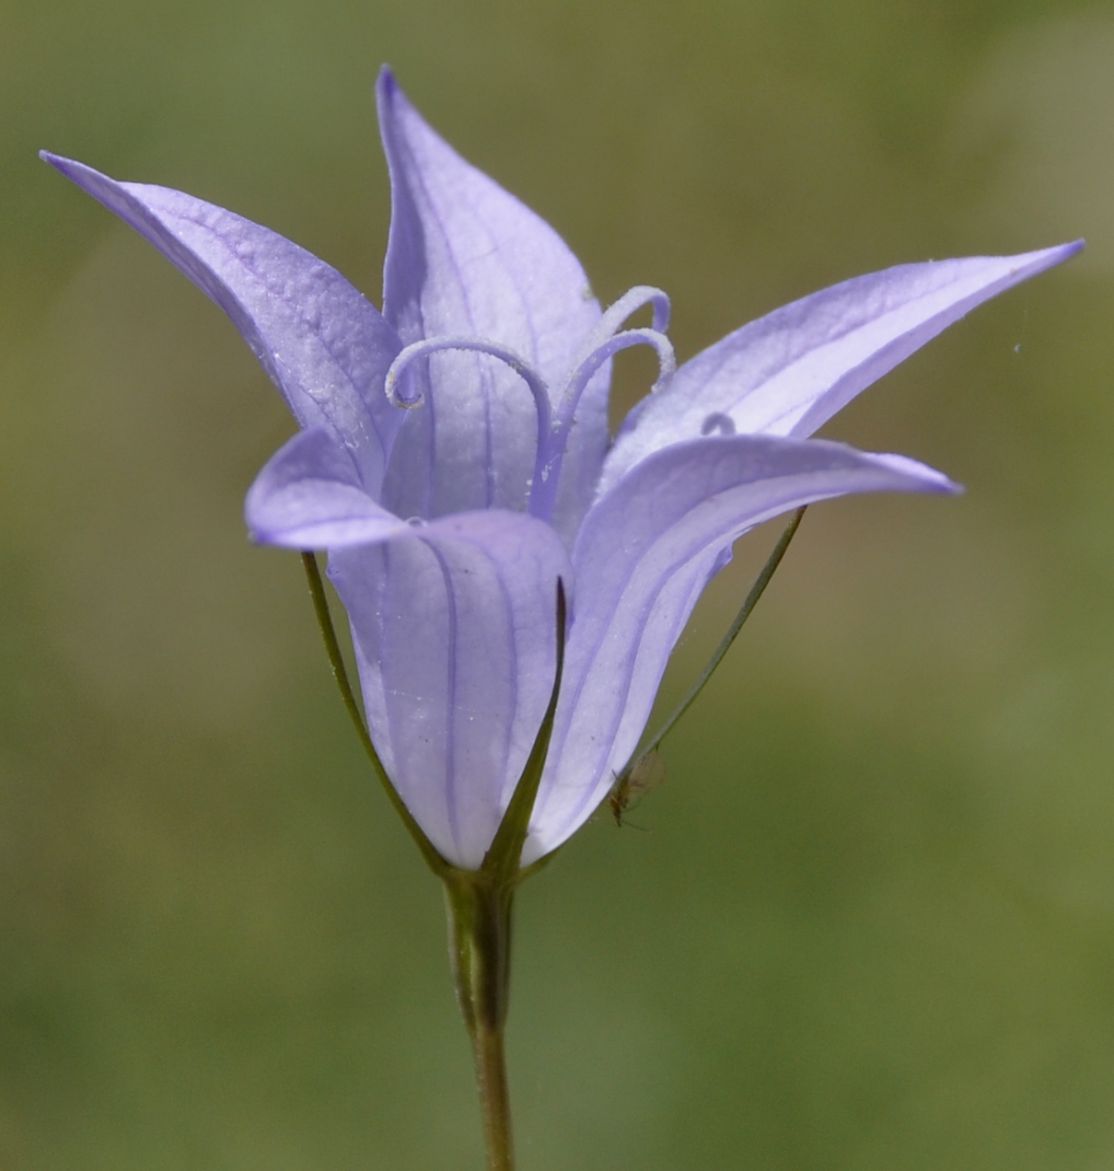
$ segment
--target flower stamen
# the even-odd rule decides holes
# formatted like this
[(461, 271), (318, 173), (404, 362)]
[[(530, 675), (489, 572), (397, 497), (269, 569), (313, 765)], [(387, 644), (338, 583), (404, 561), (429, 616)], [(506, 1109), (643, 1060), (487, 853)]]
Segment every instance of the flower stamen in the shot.
[[(530, 513), (545, 519), (551, 518), (555, 507), (559, 474), (581, 396), (598, 369), (615, 354), (637, 345), (647, 345), (656, 351), (659, 362), (659, 374), (652, 388), (654, 392), (672, 375), (676, 364), (673, 348), (667, 337), (656, 328), (635, 328), (610, 335), (600, 342), (583, 358), (572, 374), (564, 390), (545, 441), (546, 452), (540, 475), (535, 477), (530, 500)], [(648, 290), (634, 289), (613, 306), (612, 311), (633, 295)], [(664, 321), (668, 318), (668, 299), (660, 316)], [(659, 319), (660, 301), (655, 303), (655, 322)]]
[(536, 419), (536, 444), (534, 467), (531, 483), (539, 484), (545, 474), (544, 462), (547, 440), (551, 426), (551, 407), (548, 389), (543, 379), (526, 360), (509, 348), (490, 340), (466, 336), (439, 336), (420, 340), (407, 346), (395, 357), (385, 377), (384, 388), (387, 399), (396, 406), (409, 411), (423, 404), (424, 396), (420, 393), (410, 399), (400, 393), (399, 382), (409, 365), (418, 358), (427, 357), (434, 353), (449, 350), (474, 352), (489, 355), (507, 366), (523, 380), (531, 393), (535, 405)]
[(449, 335), (423, 339), (406, 346), (395, 358), (387, 372), (384, 387), (386, 396), (392, 404), (403, 409), (414, 409), (424, 403), (424, 395), (420, 393), (410, 399), (400, 393), (399, 384), (401, 377), (414, 360), (447, 350), (466, 351), (486, 354), (505, 364), (525, 382), (532, 395), (537, 413), (539, 437), (549, 429), (551, 411), (548, 390), (544, 381), (528, 362), (508, 347), (487, 339)]
[(714, 433), (723, 436), (732, 436), (736, 434), (735, 422), (730, 415), (720, 412), (713, 412), (706, 416), (701, 427), (701, 436), (708, 436)]
[(671, 309), (670, 297), (662, 290), (652, 286), (634, 286), (605, 310), (589, 342), (589, 349), (594, 349), (599, 342), (612, 335), (636, 312), (647, 304), (651, 304), (653, 308), (652, 329), (662, 333), (668, 331)]

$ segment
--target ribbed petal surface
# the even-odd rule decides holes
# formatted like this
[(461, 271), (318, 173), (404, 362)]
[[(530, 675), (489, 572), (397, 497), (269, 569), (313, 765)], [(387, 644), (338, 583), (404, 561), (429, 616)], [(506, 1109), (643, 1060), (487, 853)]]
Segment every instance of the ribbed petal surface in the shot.
[(865, 454), (839, 444), (752, 435), (680, 443), (645, 461), (591, 509), (572, 555), (579, 589), (554, 734), (528, 849), (537, 857), (561, 843), (592, 813), (637, 743), (645, 725), (669, 654), (696, 600), (725, 547), (751, 527), (804, 504), (849, 494), (878, 491), (951, 492), (956, 487), (939, 473), (904, 457)]
[[(601, 313), (582, 268), (564, 242), (543, 220), (462, 158), (429, 127), (384, 70), (378, 89), (381, 129), (391, 175), (392, 218), (385, 271), (384, 314), (406, 343), (445, 334), (491, 339), (514, 350), (538, 371), (556, 397)], [(408, 418), (391, 464), (386, 501), (400, 515), (438, 516), (448, 512), (490, 507), (522, 509), (534, 463), (536, 431), (535, 411), (529, 394), (512, 370), (481, 355), (445, 352), (413, 365), (412, 390), (425, 396), (425, 404)], [(607, 440), (606, 413), (607, 371), (600, 371), (582, 402), (566, 473), (569, 490), (585, 502), (594, 485)]]
[(605, 491), (642, 459), (668, 445), (706, 433), (707, 428), (733, 427), (736, 432), (804, 437), (812, 433), (855, 396), (973, 308), (1006, 289), (1070, 257), (1083, 245), (1076, 243), (1011, 257), (973, 258), (901, 266), (844, 282), (785, 306), (727, 336), (679, 368), (668, 386), (633, 409), (606, 461), (600, 492)]
[(571, 583), (571, 569), (561, 541), (550, 527), (523, 515), (492, 511), (456, 515), (408, 529), (405, 537), (372, 547), (332, 553), (329, 571), (349, 614), (371, 734), (392, 781), (420, 826), (447, 859), (463, 867), (478, 867), (524, 766), (548, 701), (554, 678), (557, 578)]
[(229, 315), (303, 427), (325, 426), (356, 454), (365, 485), (378, 492), (387, 454), (403, 413), (387, 404), (382, 389), (386, 371), (401, 346), (377, 310), (335, 269), (271, 230), (184, 193), (159, 186), (118, 182), (88, 167), (44, 152), (43, 158), (146, 238)]

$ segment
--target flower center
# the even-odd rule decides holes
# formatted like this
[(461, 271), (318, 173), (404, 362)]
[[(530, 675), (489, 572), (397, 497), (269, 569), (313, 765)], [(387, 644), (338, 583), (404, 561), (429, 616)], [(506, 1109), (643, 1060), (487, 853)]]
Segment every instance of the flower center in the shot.
[[(676, 365), (672, 346), (664, 332), (669, 323), (670, 303), (664, 291), (648, 286), (636, 286), (611, 305), (603, 314), (588, 338), (554, 407), (546, 382), (531, 364), (510, 348), (491, 340), (463, 335), (437, 336), (408, 344), (396, 357), (387, 372), (383, 389), (390, 403), (405, 410), (422, 405), (423, 394), (405, 395), (403, 377), (413, 361), (446, 350), (484, 353), (511, 368), (527, 386), (534, 401), (537, 426), (535, 465), (529, 491), (528, 511), (543, 520), (551, 520), (556, 506), (561, 469), (579, 403), (594, 375), (614, 355), (633, 346), (648, 345), (657, 352), (660, 373), (651, 390), (656, 391), (672, 373)], [(652, 326), (621, 330), (621, 326), (633, 313), (649, 304), (653, 308)]]

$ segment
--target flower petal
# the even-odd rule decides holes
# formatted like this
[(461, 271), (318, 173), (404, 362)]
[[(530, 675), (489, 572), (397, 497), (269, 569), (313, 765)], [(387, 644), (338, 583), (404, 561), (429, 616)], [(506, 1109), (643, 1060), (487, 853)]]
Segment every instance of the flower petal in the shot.
[[(465, 335), (494, 341), (515, 351), (540, 374), (556, 397), (601, 313), (580, 263), (556, 233), (532, 211), (457, 154), (420, 116), (386, 69), (378, 84), (379, 115), (391, 177), (392, 218), (385, 270), (384, 314), (406, 344), (441, 335)], [(415, 391), (425, 395), (425, 404), (407, 424), (394, 463), (392, 507), (401, 514), (437, 515), (479, 507), (522, 508), (534, 460), (536, 428), (532, 399), (511, 370), (472, 353), (441, 353), (414, 367)], [(607, 439), (606, 407), (607, 371), (598, 376), (582, 404), (570, 466), (577, 466), (589, 449), (595, 457), (589, 472), (569, 483), (594, 483)], [(446, 452), (459, 461), (450, 474), (444, 470)], [(471, 453), (465, 467), (459, 464), (461, 452)]]
[(43, 152), (44, 159), (145, 237), (229, 315), (303, 427), (325, 426), (357, 455), (368, 490), (377, 492), (388, 452), (402, 414), (387, 403), (382, 390), (386, 370), (400, 348), (399, 342), (377, 310), (337, 271), (280, 235), (235, 214), (173, 189), (116, 181), (82, 164)]
[(804, 504), (849, 494), (875, 491), (950, 492), (958, 490), (945, 476), (905, 457), (867, 454), (840, 444), (759, 436), (734, 436), (692, 441), (673, 446), (641, 464), (591, 509), (572, 554), (579, 590), (548, 765), (535, 814), (535, 857), (558, 846), (592, 813), (640, 738), (671, 651), (705, 583), (722, 564), (729, 544), (751, 527)]
[(525, 515), (489, 511), (454, 515), (417, 527), (407, 526), (405, 536), (384, 544), (332, 553), (329, 572), (349, 614), (371, 736), (394, 785), (417, 822), (446, 859), (462, 867), (477, 868), (494, 835), (527, 758), (547, 705), (554, 680), (556, 581), (571, 582), (571, 569), (561, 541), (551, 528)]
[(605, 491), (641, 460), (667, 445), (704, 434), (713, 426), (738, 432), (806, 437), (872, 383), (973, 308), (1006, 289), (1073, 256), (1083, 245), (1078, 242), (1018, 256), (962, 259), (901, 266), (841, 283), (795, 302), (732, 333), (679, 368), (668, 385), (633, 409), (606, 460), (600, 491)]
[(333, 549), (387, 539), (409, 530), (410, 526), (375, 502), (364, 489), (351, 454), (323, 427), (298, 433), (268, 461), (248, 492), (245, 508), (246, 520), (253, 539), (262, 543), (297, 549)]

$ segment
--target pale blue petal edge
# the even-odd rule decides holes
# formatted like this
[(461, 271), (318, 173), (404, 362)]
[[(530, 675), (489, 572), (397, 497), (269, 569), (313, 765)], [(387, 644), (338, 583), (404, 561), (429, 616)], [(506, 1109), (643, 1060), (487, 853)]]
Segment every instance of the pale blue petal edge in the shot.
[(709, 575), (718, 567), (723, 549), (748, 529), (803, 504), (854, 493), (885, 491), (949, 493), (959, 490), (944, 475), (905, 457), (869, 454), (826, 441), (753, 436), (737, 436), (685, 442), (663, 450), (640, 464), (590, 511), (572, 554), (579, 590), (554, 732), (525, 860), (544, 854), (569, 837), (591, 814), (640, 739), (670, 652)]
[(1073, 256), (1083, 245), (1078, 242), (1010, 257), (983, 257), (905, 265), (850, 280), (803, 298), (735, 331), (679, 368), (668, 385), (633, 409), (607, 458), (600, 486), (601, 495), (644, 458), (668, 445), (730, 426), (738, 433), (807, 436), (867, 387), (972, 309), (1001, 292)]
[(252, 539), (261, 543), (302, 550), (333, 549), (387, 539), (405, 532), (410, 526), (375, 502), (364, 488), (350, 453), (339, 445), (331, 433), (319, 427), (296, 434), (266, 464), (250, 488), (245, 501), (245, 519)]
[(227, 313), (303, 427), (325, 426), (356, 454), (367, 489), (377, 492), (385, 461), (403, 413), (387, 403), (383, 391), (384, 375), (401, 345), (378, 311), (335, 269), (277, 233), (212, 204), (168, 188), (116, 181), (81, 163), (44, 152), (41, 157), (142, 235)]

